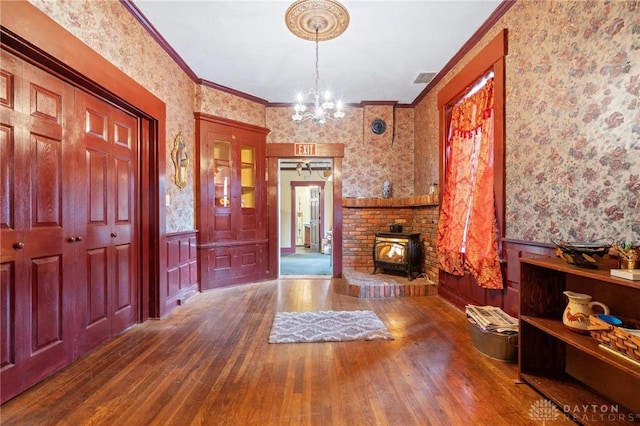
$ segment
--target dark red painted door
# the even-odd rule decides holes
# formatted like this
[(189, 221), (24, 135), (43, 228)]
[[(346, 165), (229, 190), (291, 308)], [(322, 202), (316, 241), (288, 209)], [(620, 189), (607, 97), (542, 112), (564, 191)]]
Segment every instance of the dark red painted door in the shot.
[(78, 139), (83, 153), (78, 173), (79, 178), (77, 220), (83, 225), (84, 235), (80, 243), (81, 259), (78, 266), (87, 269), (78, 275), (85, 277), (81, 290), (80, 301), (83, 308), (80, 318), (82, 350), (89, 349), (135, 323), (137, 318), (137, 246), (134, 232), (137, 164), (136, 159), (138, 127), (137, 119), (94, 97), (78, 90), (76, 96), (76, 115), (82, 119), (82, 129)]
[(138, 317), (138, 255), (136, 233), (137, 167), (138, 119), (1, 50), (0, 72), (0, 250), (1, 400), (6, 401), (77, 358), (91, 348), (135, 323)]
[(75, 275), (73, 271), (75, 255), (73, 238), (75, 226), (72, 185), (76, 161), (73, 134), (65, 127), (66, 121), (73, 117), (74, 90), (71, 86), (16, 58), (2, 50), (1, 92), (0, 183), (2, 190), (0, 201), (0, 236), (1, 246), (0, 277), (2, 293), (0, 310), (2, 314), (1, 388), (3, 401), (71, 361), (74, 353), (75, 295)]

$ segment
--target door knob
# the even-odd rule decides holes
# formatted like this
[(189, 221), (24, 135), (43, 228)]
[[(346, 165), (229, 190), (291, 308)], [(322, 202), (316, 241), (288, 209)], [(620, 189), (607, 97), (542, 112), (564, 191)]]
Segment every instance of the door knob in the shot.
[(19, 249), (23, 249), (25, 245), (24, 242), (17, 242), (13, 244), (13, 248), (18, 250)]
[(76, 241), (76, 238), (72, 237), (69, 237), (67, 241), (70, 243), (72, 243)]
[(78, 242), (82, 241), (82, 237), (81, 236), (77, 236), (75, 239), (76, 242)]
[(112, 231), (111, 236), (112, 238), (116, 238), (117, 237), (117, 233), (113, 232)]

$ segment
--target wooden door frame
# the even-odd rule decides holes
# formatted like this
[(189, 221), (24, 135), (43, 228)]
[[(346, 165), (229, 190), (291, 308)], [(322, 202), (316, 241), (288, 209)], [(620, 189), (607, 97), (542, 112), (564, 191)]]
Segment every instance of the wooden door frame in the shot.
[(151, 317), (162, 318), (167, 312), (165, 292), (160, 290), (166, 286), (166, 213), (162, 202), (166, 189), (166, 144), (158, 141), (165, 141), (166, 113), (166, 104), (118, 68), (89, 47), (34, 6), (27, 2), (2, 2), (2, 47), (21, 58), (45, 70), (77, 87), (95, 95), (138, 117), (140, 128), (138, 152), (140, 186), (137, 205), (139, 230), (139, 309), (138, 320), (143, 321)]
[(342, 160), (344, 156), (344, 143), (315, 144), (315, 156), (296, 156), (295, 143), (267, 143), (265, 152), (267, 163), (267, 223), (269, 244), (268, 253), (268, 265), (267, 278), (278, 279), (279, 240), (278, 223), (279, 214), (278, 187), (279, 159), (301, 158), (301, 160), (311, 158), (331, 158), (333, 163), (333, 207), (332, 262), (333, 268), (332, 277), (337, 278), (342, 278)]
[[(321, 214), (324, 214), (324, 201), (325, 181), (290, 181), (291, 199), (291, 228), (293, 229), (296, 217), (295, 196), (295, 192), (296, 188), (303, 187), (307, 187), (316, 186), (320, 187), (322, 195), (320, 198), (320, 203), (319, 207)], [(291, 234), (291, 244), (292, 252), (295, 253), (296, 249), (295, 238), (295, 234), (293, 231)], [(319, 230), (320, 236), (324, 234), (324, 220), (321, 215), (319, 226)]]

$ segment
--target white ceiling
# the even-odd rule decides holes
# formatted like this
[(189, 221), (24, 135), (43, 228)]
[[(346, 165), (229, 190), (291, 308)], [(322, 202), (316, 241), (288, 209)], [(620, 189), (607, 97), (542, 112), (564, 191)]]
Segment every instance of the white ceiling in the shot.
[[(350, 26), (336, 39), (320, 42), (319, 49), (320, 87), (331, 89), (335, 97), (346, 103), (359, 103), (363, 101), (394, 101), (404, 104), (411, 104), (427, 84), (414, 84), (417, 74), (425, 72), (439, 72), (500, 4), (500, 0), (434, 0), (386, 1), (342, 0), (350, 15)], [(199, 78), (275, 103), (292, 103), (299, 91), (305, 92), (314, 85), (315, 42), (301, 39), (290, 33), (285, 23), (285, 12), (293, 1), (241, 0), (132, 0), (149, 21)]]

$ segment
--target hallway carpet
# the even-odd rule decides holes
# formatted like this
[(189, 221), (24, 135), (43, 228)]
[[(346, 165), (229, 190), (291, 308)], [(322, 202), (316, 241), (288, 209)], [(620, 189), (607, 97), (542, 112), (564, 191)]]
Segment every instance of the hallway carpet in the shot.
[(280, 275), (332, 275), (332, 270), (330, 262), (332, 256), (319, 253), (294, 253), (296, 254), (283, 255), (281, 256), (280, 267)]

